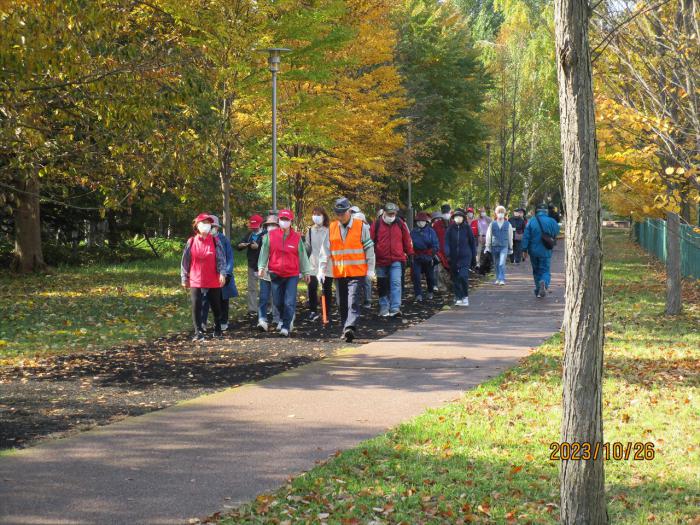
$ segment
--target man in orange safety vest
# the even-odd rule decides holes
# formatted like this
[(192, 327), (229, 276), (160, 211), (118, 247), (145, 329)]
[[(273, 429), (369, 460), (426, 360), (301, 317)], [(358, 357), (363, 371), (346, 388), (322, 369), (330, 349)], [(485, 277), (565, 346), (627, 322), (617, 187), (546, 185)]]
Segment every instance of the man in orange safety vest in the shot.
[(337, 220), (331, 223), (329, 234), (320, 252), (318, 278), (319, 282), (323, 282), (326, 275), (332, 276), (337, 284), (338, 300), (343, 332), (341, 338), (348, 342), (353, 341), (360, 315), (365, 277), (375, 278), (375, 261), (374, 246), (370, 233), (370, 228), (365, 222), (353, 217), (351, 213), (351, 203), (347, 198), (342, 197), (336, 200), (334, 208)]

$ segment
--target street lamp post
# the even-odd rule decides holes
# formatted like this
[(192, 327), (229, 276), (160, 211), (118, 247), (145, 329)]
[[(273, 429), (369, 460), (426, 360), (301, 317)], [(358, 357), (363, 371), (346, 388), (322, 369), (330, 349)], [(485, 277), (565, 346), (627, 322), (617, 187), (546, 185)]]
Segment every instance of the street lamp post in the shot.
[(487, 207), (490, 211), (491, 197), (491, 144), (487, 142), (487, 155), (488, 159), (487, 166)]
[(272, 211), (275, 215), (278, 211), (277, 202), (277, 74), (279, 71), (282, 53), (291, 51), (290, 49), (284, 48), (269, 48), (261, 51), (269, 53), (268, 63), (270, 72), (272, 73)]
[(409, 229), (412, 230), (413, 229), (414, 217), (412, 203), (412, 133), (411, 126), (409, 120), (409, 124), (407, 132), (408, 160), (408, 199), (407, 220)]

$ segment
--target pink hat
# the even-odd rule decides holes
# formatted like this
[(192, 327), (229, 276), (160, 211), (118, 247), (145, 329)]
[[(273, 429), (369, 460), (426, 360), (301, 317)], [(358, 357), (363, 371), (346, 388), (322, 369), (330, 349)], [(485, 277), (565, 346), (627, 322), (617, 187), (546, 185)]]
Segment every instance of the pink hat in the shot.
[(294, 219), (294, 212), (288, 209), (284, 209), (279, 211), (278, 218), (281, 219), (286, 219), (290, 220), (290, 221)]
[(212, 223), (214, 222), (210, 214), (205, 213), (201, 213), (195, 218), (194, 222), (198, 223), (201, 222), (208, 221)]

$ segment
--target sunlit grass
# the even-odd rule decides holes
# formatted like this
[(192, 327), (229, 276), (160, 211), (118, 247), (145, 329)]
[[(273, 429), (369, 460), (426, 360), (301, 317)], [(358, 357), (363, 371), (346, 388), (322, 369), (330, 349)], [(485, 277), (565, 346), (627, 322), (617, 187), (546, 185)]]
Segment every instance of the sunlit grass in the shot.
[[(562, 339), (558, 334), (513, 369), (465, 394), (460, 401), (429, 412), (347, 452), (295, 479), (275, 493), (263, 495), (232, 513), (223, 523), (438, 523), (557, 523), (559, 510), (558, 462), (549, 460), (549, 444), (560, 440)], [(664, 288), (660, 267), (629, 242), (623, 232), (606, 233), (605, 290), (606, 334), (603, 413), (605, 442), (653, 442), (656, 454), (652, 461), (606, 461), (607, 506), (611, 523), (636, 524), (661, 523), (693, 523), (700, 500), (698, 482), (700, 430), (700, 355), (700, 304), (687, 302), (683, 315), (673, 320), (663, 316)], [(697, 283), (687, 285), (690, 297), (697, 297)]]

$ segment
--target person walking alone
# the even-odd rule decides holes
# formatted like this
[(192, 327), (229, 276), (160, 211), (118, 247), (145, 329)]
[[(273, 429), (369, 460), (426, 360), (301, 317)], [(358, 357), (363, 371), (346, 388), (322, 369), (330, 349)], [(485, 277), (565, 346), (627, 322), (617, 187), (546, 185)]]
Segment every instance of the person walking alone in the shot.
[(258, 261), (262, 239), (266, 232), (263, 226), (263, 219), (260, 215), (254, 214), (248, 219), (248, 232), (239, 242), (235, 248), (239, 251), (246, 250), (247, 262), (247, 306), (249, 314), (258, 314), (258, 289), (259, 285), (258, 268)]
[(493, 256), (496, 269), (496, 278), (493, 284), (500, 285), (505, 285), (506, 262), (507, 256), (513, 252), (513, 229), (509, 221), (505, 220), (505, 208), (500, 205), (496, 207), (496, 220), (491, 222), (487, 231), (485, 249), (485, 253), (490, 252)]
[[(320, 253), (323, 246), (327, 241), (329, 233), (329, 218), (325, 210), (320, 207), (315, 207), (312, 212), (312, 219), (313, 223), (305, 235), (305, 245), (311, 264), (311, 270), (310, 281), (308, 285), (309, 314), (308, 321), (315, 321), (319, 319), (318, 308), (319, 301), (318, 296), (319, 281), (317, 277), (319, 269)], [(330, 310), (332, 302), (333, 292), (333, 279), (330, 277), (326, 277), (324, 282), (320, 283), (322, 288), (322, 293), (325, 298), (326, 308)]]
[(285, 209), (278, 213), (279, 228), (269, 233), (265, 236), (262, 244), (258, 266), (261, 279), (267, 272), (271, 278), (273, 300), (281, 315), (282, 324), (279, 334), (287, 338), (292, 330), (292, 325), (296, 310), (297, 298), (297, 289), (300, 273), (309, 284), (311, 267), (304, 244), (299, 233), (292, 228), (292, 222), (294, 215), (291, 210)]
[(326, 241), (321, 248), (317, 278), (322, 284), (328, 276), (332, 276), (336, 284), (341, 322), (343, 328), (342, 337), (347, 343), (354, 340), (360, 317), (363, 298), (363, 288), (366, 278), (375, 279), (375, 260), (374, 245), (370, 231), (370, 227), (355, 214), (350, 214), (351, 204), (347, 198), (341, 197), (335, 201), (334, 210), (337, 219), (331, 223)]
[(222, 334), (221, 327), (221, 288), (226, 282), (226, 258), (224, 248), (220, 242), (211, 234), (213, 220), (207, 213), (201, 213), (194, 219), (193, 224), (194, 235), (186, 243), (181, 262), (181, 285), (190, 291), (194, 332), (193, 341), (200, 341), (204, 339), (204, 334), (202, 330), (202, 301), (204, 293), (208, 295), (211, 307), (214, 314), (215, 326), (214, 336), (219, 338)]
[(461, 209), (457, 209), (454, 214), (453, 223), (447, 230), (445, 238), (445, 249), (450, 265), (454, 285), (455, 299), (455, 306), (469, 306), (468, 294), (469, 290), (468, 285), (469, 269), (475, 265), (476, 249), (476, 242), (470, 225), (465, 223), (465, 212)]
[(549, 289), (551, 278), (550, 268), (552, 252), (556, 238), (559, 232), (559, 224), (552, 218), (548, 217), (548, 208), (546, 203), (542, 203), (537, 208), (535, 217), (528, 222), (522, 240), (522, 249), (529, 254), (535, 283), (535, 296), (539, 298), (545, 297)]
[(419, 212), (416, 218), (416, 225), (411, 232), (411, 237), (414, 249), (412, 272), (415, 297), (417, 302), (422, 302), (423, 298), (421, 282), (422, 280), (422, 274), (425, 274), (427, 283), (427, 298), (432, 301), (435, 283), (434, 276), (433, 260), (439, 250), (439, 241), (436, 233), (430, 225), (430, 218), (428, 214), (424, 212)]
[(402, 300), (402, 265), (406, 263), (407, 257), (413, 255), (413, 247), (409, 230), (403, 221), (397, 218), (398, 206), (393, 203), (387, 203), (383, 210), (382, 214), (373, 224), (371, 228), (371, 235), (374, 245), (379, 293), (379, 315), (383, 317), (400, 317)]

